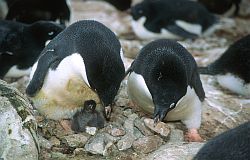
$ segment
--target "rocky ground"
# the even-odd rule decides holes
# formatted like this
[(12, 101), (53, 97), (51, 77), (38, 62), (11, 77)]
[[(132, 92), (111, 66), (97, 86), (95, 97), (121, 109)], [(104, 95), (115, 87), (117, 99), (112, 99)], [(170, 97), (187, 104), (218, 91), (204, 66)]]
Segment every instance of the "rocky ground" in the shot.
[[(120, 91), (116, 98), (113, 113), (110, 121), (105, 123), (105, 128), (97, 131), (91, 127), (86, 133), (76, 134), (72, 132), (65, 132), (59, 123), (55, 121), (45, 119), (34, 110), (34, 114), (37, 122), (38, 132), (38, 140), (41, 149), (39, 156), (40, 159), (121, 159), (129, 160), (140, 159), (157, 159), (161, 160), (166, 159), (176, 160), (191, 159), (192, 157), (205, 142), (199, 143), (189, 143), (184, 140), (185, 126), (179, 122), (174, 122), (160, 123), (156, 128), (152, 127), (152, 122), (150, 115), (146, 115), (137, 108), (130, 105), (126, 89), (126, 78), (122, 83)], [(213, 76), (201, 76), (204, 89), (206, 93), (206, 98), (203, 104), (202, 124), (199, 131), (203, 139), (206, 141), (224, 131), (250, 120), (250, 102), (249, 98), (240, 96), (223, 89), (218, 85)], [(127, 69), (141, 47), (149, 42), (139, 40), (134, 34), (131, 28), (130, 23), (131, 17), (126, 13), (119, 12), (106, 3), (90, 1), (72, 0), (72, 10), (73, 14), (71, 23), (83, 19), (94, 19), (103, 23), (116, 33), (120, 40), (124, 49), (125, 63)], [(202, 66), (210, 63), (220, 56), (227, 48), (232, 43), (246, 34), (250, 33), (250, 21), (246, 18), (222, 18), (220, 24), (222, 27), (209, 37), (202, 37), (195, 40), (188, 40), (179, 42), (186, 47), (195, 58), (198, 64)], [(24, 77), (10, 84), (24, 93), (24, 89), (28, 81), (28, 77)]]

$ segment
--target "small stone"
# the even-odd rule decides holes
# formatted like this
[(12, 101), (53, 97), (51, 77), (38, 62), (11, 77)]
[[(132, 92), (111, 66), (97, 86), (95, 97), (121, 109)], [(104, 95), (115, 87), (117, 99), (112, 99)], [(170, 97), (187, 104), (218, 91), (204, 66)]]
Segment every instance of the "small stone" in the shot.
[(161, 135), (164, 139), (167, 138), (170, 133), (170, 129), (168, 125), (166, 123), (162, 122), (158, 122), (156, 126), (154, 126), (154, 121), (153, 119), (145, 118), (144, 120), (144, 124), (150, 129), (155, 132)]
[(53, 146), (52, 145), (49, 140), (46, 139), (40, 135), (38, 135), (38, 140), (39, 144), (41, 147), (42, 148), (49, 149)]
[(170, 134), (168, 142), (174, 142), (172, 143), (177, 142), (184, 142), (184, 135), (182, 130), (176, 129), (172, 129)]
[(58, 146), (56, 147), (60, 146), (60, 140), (54, 136), (52, 136), (49, 140), (53, 147), (54, 146)]
[(73, 153), (75, 154), (73, 155), (83, 155), (85, 152), (84, 148), (76, 148)]
[(91, 135), (95, 135), (98, 129), (96, 127), (92, 127), (86, 126), (86, 133), (87, 133)]
[(62, 142), (63, 143), (70, 147), (76, 148), (81, 147), (83, 147), (86, 143), (88, 140), (90, 136), (88, 134), (84, 133), (79, 133), (81, 134), (74, 134), (63, 137)]
[(149, 136), (154, 134), (147, 128), (142, 120), (138, 118), (136, 118), (134, 122), (135, 127), (139, 129), (141, 133), (145, 136)]
[(131, 147), (133, 143), (136, 138), (135, 136), (130, 134), (126, 134), (126, 135), (122, 137), (122, 139), (118, 141), (117, 145), (118, 149), (122, 151), (122, 150), (126, 150), (130, 148), (131, 148)]
[(67, 159), (66, 155), (62, 153), (58, 152), (52, 152), (51, 155), (51, 159), (58, 159), (62, 160)]
[(159, 136), (155, 135), (154, 135), (152, 136), (151, 136), (140, 138), (135, 141), (134, 140), (133, 147), (136, 152), (137, 152), (146, 154), (156, 150), (157, 149), (162, 145), (163, 141)]
[(126, 133), (124, 129), (118, 128), (113, 128), (109, 131), (109, 135), (110, 134), (115, 137), (124, 136)]

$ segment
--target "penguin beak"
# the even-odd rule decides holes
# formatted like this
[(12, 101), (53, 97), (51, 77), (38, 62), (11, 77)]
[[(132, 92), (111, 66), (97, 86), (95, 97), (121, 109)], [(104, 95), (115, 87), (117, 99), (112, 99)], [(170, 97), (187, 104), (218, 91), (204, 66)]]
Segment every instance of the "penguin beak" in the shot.
[(175, 104), (176, 103), (173, 103), (167, 107), (165, 106), (156, 105), (155, 107), (154, 114), (154, 125), (157, 125), (158, 122), (163, 121), (163, 120), (166, 116), (168, 112), (174, 108)]
[(112, 109), (112, 105), (107, 105), (109, 106), (105, 106), (104, 109), (104, 114), (106, 119), (109, 120), (111, 116)]

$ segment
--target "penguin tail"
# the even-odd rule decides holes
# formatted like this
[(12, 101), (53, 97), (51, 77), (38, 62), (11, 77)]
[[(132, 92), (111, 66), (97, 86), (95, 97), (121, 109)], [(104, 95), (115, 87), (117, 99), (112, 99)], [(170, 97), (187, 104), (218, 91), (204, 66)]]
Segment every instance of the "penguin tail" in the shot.
[(38, 91), (42, 88), (44, 81), (45, 78), (49, 69), (52, 65), (58, 65), (59, 63), (59, 59), (52, 53), (51, 55), (51, 52), (55, 52), (50, 50), (48, 51), (47, 51), (43, 54), (41, 56), (38, 61), (37, 67), (32, 78), (29, 83), (26, 89), (26, 94), (31, 97), (34, 97)]

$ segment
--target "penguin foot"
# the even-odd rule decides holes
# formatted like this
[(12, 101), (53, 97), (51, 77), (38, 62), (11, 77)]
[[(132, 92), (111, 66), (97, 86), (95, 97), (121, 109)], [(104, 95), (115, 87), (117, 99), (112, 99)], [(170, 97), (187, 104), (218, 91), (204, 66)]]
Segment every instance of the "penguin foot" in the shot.
[(111, 106), (106, 106), (105, 109), (105, 114), (104, 114), (106, 119), (109, 120), (111, 116), (112, 109)]
[(71, 121), (69, 120), (63, 119), (65, 120), (62, 120), (59, 122), (62, 127), (66, 132), (67, 133), (75, 132), (71, 129)]
[(189, 142), (203, 142), (204, 141), (199, 134), (197, 130), (198, 129), (188, 129), (188, 131), (185, 136), (185, 140)]

